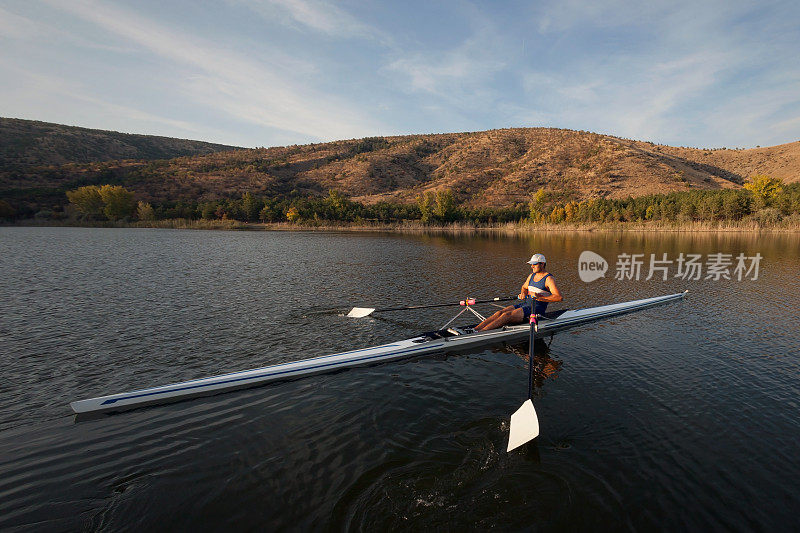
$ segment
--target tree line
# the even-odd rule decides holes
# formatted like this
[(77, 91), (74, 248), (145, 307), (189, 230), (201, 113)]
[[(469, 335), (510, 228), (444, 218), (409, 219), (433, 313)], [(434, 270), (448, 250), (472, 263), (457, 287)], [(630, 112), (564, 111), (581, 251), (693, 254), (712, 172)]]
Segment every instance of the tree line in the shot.
[[(422, 193), (413, 203), (381, 202), (365, 204), (351, 200), (338, 191), (332, 190), (325, 196), (295, 196), (265, 197), (246, 192), (239, 197), (207, 201), (165, 202), (155, 205), (137, 199), (134, 193), (118, 185), (89, 185), (66, 192), (69, 203), (66, 214), (53, 214), (53, 218), (73, 217), (86, 220), (135, 221), (178, 219), (230, 220), (244, 222), (285, 222), (303, 224), (336, 223), (368, 223), (388, 224), (415, 221), (428, 225), (459, 223), (479, 225), (514, 223), (580, 224), (659, 221), (671, 223), (754, 220), (763, 225), (774, 224), (788, 218), (800, 223), (800, 184), (784, 184), (781, 180), (765, 176), (753, 176), (743, 188), (707, 191), (696, 190), (618, 199), (597, 198), (580, 201), (564, 201), (558, 192), (539, 189), (529, 202), (503, 208), (491, 207), (474, 208), (460, 204), (451, 190)], [(14, 218), (13, 209), (0, 199), (0, 217)]]

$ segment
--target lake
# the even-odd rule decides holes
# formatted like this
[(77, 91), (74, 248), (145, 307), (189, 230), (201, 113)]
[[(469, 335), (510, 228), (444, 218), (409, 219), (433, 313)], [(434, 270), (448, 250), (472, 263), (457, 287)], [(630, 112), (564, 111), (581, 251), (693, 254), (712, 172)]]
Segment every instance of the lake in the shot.
[[(800, 268), (800, 235), (688, 233), (534, 233), (527, 235), (458, 235), (326, 232), (237, 232), (176, 230), (0, 227), (0, 434), (0, 530), (298, 530), (457, 529), (616, 530), (797, 530), (800, 526), (800, 327), (797, 273)], [(536, 345), (538, 368), (534, 398), (542, 435), (524, 447), (507, 454), (508, 419), (527, 396), (527, 344), (504, 344), (359, 368), (80, 421), (71, 414), (69, 401), (381, 344), (437, 328), (449, 320), (459, 308), (430, 309), (353, 319), (343, 316), (353, 306), (379, 307), (515, 295), (530, 270), (526, 262), (533, 252), (542, 252), (566, 300), (550, 309), (592, 306), (690, 290), (685, 300), (560, 333)], [(578, 258), (587, 250), (607, 261), (605, 277), (582, 282)], [(700, 265), (699, 279), (688, 279), (684, 254)]]

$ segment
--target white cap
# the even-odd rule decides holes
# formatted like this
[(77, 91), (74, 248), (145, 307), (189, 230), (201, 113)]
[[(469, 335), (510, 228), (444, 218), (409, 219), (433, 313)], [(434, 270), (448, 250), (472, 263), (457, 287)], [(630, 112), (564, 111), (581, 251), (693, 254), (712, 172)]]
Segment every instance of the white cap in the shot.
[(534, 254), (528, 262), (528, 264), (545, 263), (546, 263), (546, 259), (544, 255), (539, 253), (535, 254)]

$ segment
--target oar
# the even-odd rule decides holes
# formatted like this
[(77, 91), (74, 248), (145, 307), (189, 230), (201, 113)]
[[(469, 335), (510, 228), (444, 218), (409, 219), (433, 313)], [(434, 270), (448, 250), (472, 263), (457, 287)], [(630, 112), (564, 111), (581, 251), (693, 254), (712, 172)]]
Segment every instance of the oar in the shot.
[(531, 306), (530, 328), (529, 341), (529, 377), (528, 398), (516, 412), (511, 416), (509, 438), (507, 453), (535, 438), (539, 435), (539, 424), (537, 415), (532, 402), (533, 390), (533, 368), (535, 332), (538, 332), (538, 323), (535, 312), (535, 301), (529, 294), (528, 298)]
[(430, 308), (444, 307), (462, 305), (472, 305), (482, 303), (488, 303), (500, 301), (506, 301), (517, 300), (516, 296), (512, 297), (496, 297), (491, 299), (481, 300), (470, 299), (454, 303), (418, 305), (378, 309), (374, 308), (365, 308), (355, 307), (348, 313), (348, 317), (358, 318), (365, 317), (375, 312), (384, 312), (419, 309)]

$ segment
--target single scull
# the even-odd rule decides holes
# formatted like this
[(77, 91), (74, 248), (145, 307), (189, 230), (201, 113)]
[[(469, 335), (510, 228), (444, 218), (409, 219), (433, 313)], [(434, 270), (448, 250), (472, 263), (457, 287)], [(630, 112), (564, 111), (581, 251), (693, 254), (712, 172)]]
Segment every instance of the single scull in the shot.
[[(281, 364), (129, 392), (76, 401), (69, 404), (75, 413), (120, 411), (143, 406), (174, 401), (194, 396), (206, 395), (235, 389), (251, 387), (266, 382), (331, 371), (353, 366), (370, 364), (455, 349), (525, 338), (530, 333), (530, 325), (523, 324), (490, 331), (473, 332), (469, 329), (449, 328), (422, 334), (416, 337), (388, 344)], [(686, 292), (675, 294), (615, 304), (575, 310), (566, 310), (547, 313), (539, 319), (536, 337), (543, 337), (564, 329), (683, 298)]]

